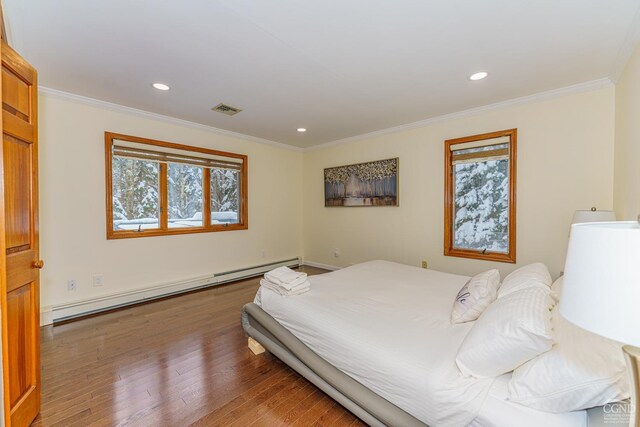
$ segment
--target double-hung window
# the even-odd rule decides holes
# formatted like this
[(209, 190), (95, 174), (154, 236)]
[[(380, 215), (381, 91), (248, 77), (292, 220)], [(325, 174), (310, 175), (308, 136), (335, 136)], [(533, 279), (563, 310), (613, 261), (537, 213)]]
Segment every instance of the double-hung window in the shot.
[(112, 133), (105, 131), (106, 171), (107, 238), (110, 239), (244, 229), (248, 228), (247, 195), (247, 156), (243, 155)]
[(516, 258), (515, 204), (516, 194), (516, 153), (517, 129), (502, 131), (445, 141), (445, 212), (444, 251), (445, 255), (505, 262), (515, 262)]

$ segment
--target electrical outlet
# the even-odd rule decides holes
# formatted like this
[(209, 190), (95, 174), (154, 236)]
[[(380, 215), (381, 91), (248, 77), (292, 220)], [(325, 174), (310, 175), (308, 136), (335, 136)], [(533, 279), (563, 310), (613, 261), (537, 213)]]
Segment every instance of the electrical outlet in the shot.
[(93, 276), (93, 286), (95, 287), (99, 287), (103, 286), (104, 279), (102, 274), (96, 274), (94, 275)]
[(422, 260), (421, 265), (422, 268), (426, 269), (428, 268), (428, 264), (426, 260)]
[(77, 281), (74, 279), (69, 279), (67, 282), (67, 287), (68, 291), (75, 291), (77, 288)]
[(334, 257), (338, 258), (340, 256), (340, 252), (339, 248), (334, 248), (334, 249), (333, 253)]

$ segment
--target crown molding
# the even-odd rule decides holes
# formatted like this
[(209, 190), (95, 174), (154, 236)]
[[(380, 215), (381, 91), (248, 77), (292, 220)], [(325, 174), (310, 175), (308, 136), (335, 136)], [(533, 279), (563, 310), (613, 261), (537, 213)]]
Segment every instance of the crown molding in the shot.
[(38, 87), (40, 92), (50, 96), (69, 101), (145, 118), (205, 131), (284, 149), (299, 152), (311, 152), (342, 144), (423, 127), (439, 123), (524, 104), (532, 103), (576, 93), (585, 92), (611, 86), (615, 83), (609, 78), (603, 78), (561, 88), (465, 110), (402, 125), (341, 139), (303, 148), (214, 127), (121, 105), (70, 93), (42, 86)]
[(624, 41), (619, 51), (610, 76), (613, 83), (617, 83), (617, 82), (623, 73), (630, 58), (639, 44), (640, 42), (640, 6), (639, 6), (633, 19), (632, 23)]
[(185, 127), (209, 132), (221, 135), (228, 136), (252, 142), (292, 151), (303, 152), (302, 148), (274, 141), (240, 133), (226, 130), (207, 125), (155, 113), (126, 106), (96, 99), (42, 86), (39, 86), (39, 92), (55, 98), (95, 107), (148, 119), (154, 120)]
[(603, 78), (561, 88), (499, 102), (439, 116), (394, 127), (384, 129), (317, 145), (303, 149), (304, 152), (312, 152), (330, 147), (349, 143), (361, 140), (423, 127), (443, 122), (462, 118), (519, 105), (528, 104), (572, 94), (596, 90), (601, 88), (613, 86), (613, 81), (608, 78)]

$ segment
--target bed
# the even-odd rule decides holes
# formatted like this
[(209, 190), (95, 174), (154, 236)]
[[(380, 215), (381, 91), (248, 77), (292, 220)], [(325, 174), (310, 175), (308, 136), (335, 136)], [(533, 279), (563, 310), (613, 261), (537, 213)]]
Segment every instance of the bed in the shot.
[(583, 411), (555, 414), (538, 411), (507, 401), (506, 390), (509, 374), (496, 378), (463, 377), (455, 364), (455, 354), (473, 323), (452, 325), (450, 321), (451, 303), (469, 277), (416, 268), (385, 261), (372, 261), (330, 273), (309, 277), (313, 287), (308, 293), (293, 297), (283, 297), (267, 290), (259, 291), (254, 302), (245, 306), (242, 315), (243, 328), (247, 334), (368, 424), (374, 426), (451, 426), (498, 427), (514, 425), (556, 427), (587, 426), (587, 412)]

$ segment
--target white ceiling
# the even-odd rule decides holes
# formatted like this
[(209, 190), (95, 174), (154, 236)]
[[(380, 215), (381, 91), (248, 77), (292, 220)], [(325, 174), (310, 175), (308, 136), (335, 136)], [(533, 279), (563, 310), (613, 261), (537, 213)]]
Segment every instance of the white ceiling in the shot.
[[(613, 76), (627, 56), (635, 38), (640, 0), (548, 0), (526, 1), (502, 0), (334, 0), (312, 1), (288, 0), (190, 0), (3, 0), (11, 44), (39, 70), (39, 85), (299, 147), (308, 147), (492, 103)], [(209, 110), (222, 101), (245, 111), (231, 118)], [(473, 83), (466, 78), (478, 70), (489, 70), (490, 77)], [(170, 84), (169, 92), (159, 92), (151, 87), (152, 81)], [(306, 134), (295, 132), (298, 127), (309, 128)]]

